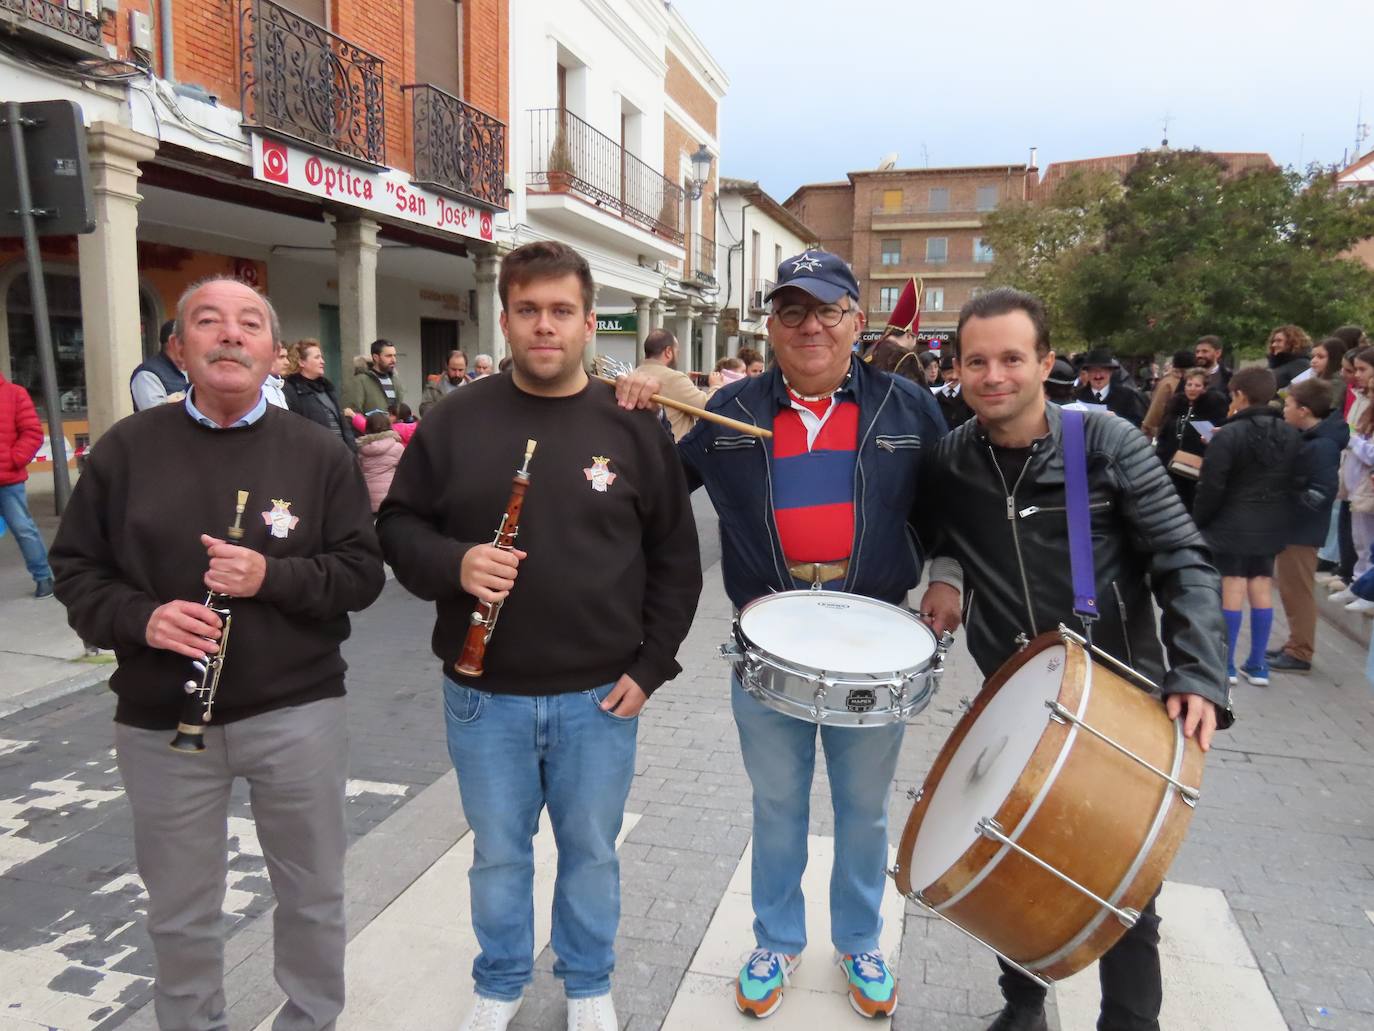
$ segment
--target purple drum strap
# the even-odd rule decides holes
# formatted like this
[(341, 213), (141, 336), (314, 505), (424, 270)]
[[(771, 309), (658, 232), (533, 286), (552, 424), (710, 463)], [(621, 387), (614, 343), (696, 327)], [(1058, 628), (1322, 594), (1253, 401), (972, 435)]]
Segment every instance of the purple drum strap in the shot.
[(1066, 504), (1071, 572), (1074, 595), (1074, 611), (1086, 625), (1098, 617), (1092, 544), (1084, 426), (1085, 414), (1076, 410), (1063, 410), (1062, 415), (1062, 443), (1065, 472)]

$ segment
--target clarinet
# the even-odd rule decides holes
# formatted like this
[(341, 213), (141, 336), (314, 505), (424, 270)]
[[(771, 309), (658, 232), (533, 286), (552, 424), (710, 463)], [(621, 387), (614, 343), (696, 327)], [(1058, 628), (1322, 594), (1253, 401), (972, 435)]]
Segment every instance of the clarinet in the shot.
[[(482, 676), (485, 651), (499, 616), (503, 601), (488, 603), (479, 601), (473, 611), (461, 654), (455, 668), (460, 675), (474, 678)], [(493, 541), (495, 547), (508, 551), (513, 550), (519, 531), (519, 522), (525, 494), (530, 481), (529, 467), (537, 442), (531, 439), (527, 441), (523, 465), (515, 473), (507, 506)]]
[[(200, 680), (193, 678), (186, 681), (183, 686), (185, 693), (175, 735), (170, 744), (171, 749), (178, 752), (195, 754), (205, 751), (204, 730), (211, 720), (219, 683), (227, 651), (232, 621), (232, 613), (228, 606), (229, 596), (212, 591), (208, 591), (203, 605), (222, 618), (222, 630), (217, 652), (207, 655), (204, 661), (194, 660), (192, 665)], [(247, 490), (238, 490), (234, 524), (228, 528), (227, 535), (230, 540), (239, 541), (245, 537), (241, 522), (249, 495)]]

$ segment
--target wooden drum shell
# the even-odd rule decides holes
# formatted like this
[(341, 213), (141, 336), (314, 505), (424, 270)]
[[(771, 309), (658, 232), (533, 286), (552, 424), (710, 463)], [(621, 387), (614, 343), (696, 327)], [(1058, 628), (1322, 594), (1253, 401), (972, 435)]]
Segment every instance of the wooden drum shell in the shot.
[[(1160, 702), (1058, 632), (1039, 636), (993, 675), (941, 750), (909, 818), (899, 848), (895, 879), (904, 896), (917, 892), (924, 903), (1014, 961), (1049, 981), (1067, 977), (1093, 963), (1125, 933), (1126, 924), (1080, 891), (996, 840), (980, 835), (954, 864), (929, 885), (910, 884), (911, 859), (924, 816), (954, 755), (990, 701), (1015, 673), (1053, 645), (1065, 645), (1065, 664), (1057, 701), (1087, 724), (1190, 787), (1199, 787), (1204, 754), (1166, 715)], [(1190, 824), (1192, 809), (1171, 784), (1079, 727), (1054, 720), (1046, 708), (1046, 724), (1023, 772), (996, 812), (967, 812), (970, 826), (989, 816), (1021, 847), (1120, 909), (1142, 910), (1158, 890)]]

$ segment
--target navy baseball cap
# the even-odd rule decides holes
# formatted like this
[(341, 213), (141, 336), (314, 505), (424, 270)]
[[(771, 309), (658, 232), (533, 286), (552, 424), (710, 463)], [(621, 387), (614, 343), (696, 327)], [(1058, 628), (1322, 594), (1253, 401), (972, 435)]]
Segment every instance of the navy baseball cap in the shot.
[(763, 300), (768, 301), (784, 288), (797, 287), (826, 304), (834, 303), (847, 294), (857, 303), (859, 299), (859, 284), (848, 264), (837, 255), (821, 250), (807, 250), (801, 254), (784, 260), (778, 267), (776, 284)]

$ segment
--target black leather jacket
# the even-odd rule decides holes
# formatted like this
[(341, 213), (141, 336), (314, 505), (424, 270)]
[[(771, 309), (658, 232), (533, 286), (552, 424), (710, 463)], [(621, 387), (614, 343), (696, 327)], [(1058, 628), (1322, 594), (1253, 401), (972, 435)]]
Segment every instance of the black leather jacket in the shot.
[[(1145, 436), (1121, 418), (1091, 412), (1084, 418), (1099, 620), (1093, 625), (1093, 643), (1162, 687), (1164, 694), (1195, 693), (1215, 702), (1222, 727), (1232, 722), (1225, 676), (1226, 635), (1221, 612), (1220, 583), (1199, 534)], [(925, 460), (912, 518), (928, 554), (953, 557), (964, 567), (967, 644), (983, 675), (990, 675), (1026, 641), (1061, 624), (1081, 633), (1083, 627), (1073, 612), (1059, 407), (1046, 404), (1050, 433), (1036, 443), (1017, 483), (1006, 485), (987, 439), (976, 419), (943, 438)], [(1159, 604), (1169, 663), (1166, 671), (1152, 603)]]

